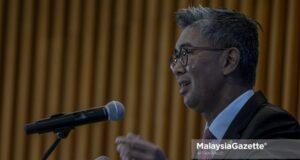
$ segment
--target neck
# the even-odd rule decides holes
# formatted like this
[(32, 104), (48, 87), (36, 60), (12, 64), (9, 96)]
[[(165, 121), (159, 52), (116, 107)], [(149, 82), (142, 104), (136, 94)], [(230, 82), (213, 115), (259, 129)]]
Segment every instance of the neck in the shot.
[(209, 125), (210, 125), (217, 115), (225, 109), (226, 107), (227, 106), (239, 96), (248, 90), (252, 88), (251, 87), (237, 86), (231, 86), (229, 87), (224, 87), (219, 93), (217, 97), (213, 97), (215, 98), (211, 101), (210, 106), (211, 110), (203, 112), (202, 115), (208, 124)]

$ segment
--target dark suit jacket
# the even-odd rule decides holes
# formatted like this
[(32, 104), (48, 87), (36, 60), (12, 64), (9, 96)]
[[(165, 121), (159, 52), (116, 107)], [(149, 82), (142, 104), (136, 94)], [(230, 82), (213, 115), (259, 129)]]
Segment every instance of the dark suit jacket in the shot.
[[(261, 92), (256, 92), (247, 102), (235, 118), (229, 127), (223, 138), (224, 139), (300, 139), (300, 128), (299, 124), (295, 118), (287, 112), (281, 108), (271, 105), (267, 100)], [(221, 159), (226, 158), (226, 159), (234, 157), (233, 159), (262, 159), (260, 158), (254, 158), (257, 157), (261, 157), (262, 154), (264, 158), (265, 157), (271, 157), (275, 159), (285, 159), (288, 154), (289, 158), (300, 157), (299, 152), (297, 148), (290, 149), (290, 143), (286, 145), (289, 147), (284, 147), (281, 142), (274, 142), (267, 145), (272, 147), (271, 149), (260, 151), (247, 150), (243, 151), (234, 151), (232, 150), (224, 152)], [(300, 146), (298, 141), (292, 141), (293, 145)]]
[[(237, 115), (230, 125), (223, 138), (224, 139), (300, 139), (300, 128), (299, 124), (295, 118), (287, 112), (281, 108), (273, 105), (268, 102), (264, 95), (260, 92), (256, 92), (246, 103), (241, 110)], [(257, 154), (257, 152), (247, 151), (244, 153), (232, 151), (227, 151), (220, 156), (222, 157), (217, 156), (217, 159), (221, 159), (231, 157), (236, 157), (233, 159), (244, 159), (250, 156), (252, 160)], [(270, 153), (266, 151), (261, 154), (273, 156), (274, 152)], [(291, 152), (299, 158), (299, 154), (297, 150)], [(278, 154), (274, 156), (278, 159)], [(279, 156), (283, 154), (278, 152)], [(244, 157), (248, 154), (249, 156)], [(216, 155), (214, 156), (216, 159)]]
[(279, 107), (274, 106), (268, 102), (264, 95), (260, 92), (256, 92), (247, 102), (235, 118), (229, 127), (223, 138), (224, 139), (283, 139), (287, 138), (288, 139), (300, 139), (300, 129), (299, 124), (296, 119), (287, 112)]

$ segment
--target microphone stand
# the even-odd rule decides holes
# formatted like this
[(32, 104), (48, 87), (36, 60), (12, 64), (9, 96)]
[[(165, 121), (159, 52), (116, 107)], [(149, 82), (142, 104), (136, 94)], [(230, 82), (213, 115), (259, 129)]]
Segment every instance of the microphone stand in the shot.
[(47, 160), (49, 156), (54, 150), (63, 138), (66, 138), (72, 129), (71, 127), (64, 127), (66, 128), (61, 128), (54, 130), (54, 134), (55, 133), (57, 137), (53, 144), (50, 147), (44, 155), (43, 154), (42, 160)]

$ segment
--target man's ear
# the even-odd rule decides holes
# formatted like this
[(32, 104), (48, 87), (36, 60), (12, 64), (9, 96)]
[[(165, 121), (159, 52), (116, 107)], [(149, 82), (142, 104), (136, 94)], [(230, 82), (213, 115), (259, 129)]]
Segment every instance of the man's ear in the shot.
[(222, 55), (222, 56), (221, 60), (222, 58), (223, 70), (223, 75), (227, 75), (231, 73), (236, 70), (239, 64), (240, 58), (240, 52), (237, 48), (233, 47), (230, 48), (226, 49)]

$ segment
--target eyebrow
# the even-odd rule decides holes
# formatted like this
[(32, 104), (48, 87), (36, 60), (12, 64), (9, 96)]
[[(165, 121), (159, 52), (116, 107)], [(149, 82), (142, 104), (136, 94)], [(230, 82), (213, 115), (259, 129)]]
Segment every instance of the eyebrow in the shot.
[(187, 42), (188, 43), (184, 43), (179, 46), (179, 48), (189, 47), (193, 47), (193, 45), (192, 44)]
[[(184, 43), (179, 46), (179, 50), (182, 48), (189, 47), (193, 47), (193, 45), (192, 44), (187, 42), (188, 43)], [(178, 50), (176, 47), (174, 50), (175, 55), (177, 52), (178, 54)]]

